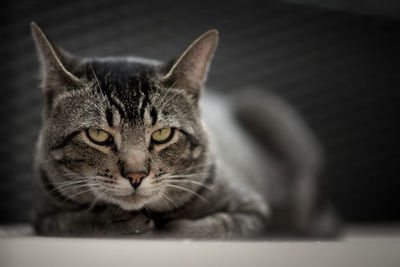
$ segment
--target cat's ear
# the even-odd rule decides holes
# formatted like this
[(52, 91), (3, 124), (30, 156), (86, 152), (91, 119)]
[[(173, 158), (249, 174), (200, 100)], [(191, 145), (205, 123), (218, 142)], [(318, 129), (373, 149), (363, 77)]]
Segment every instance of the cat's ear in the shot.
[(185, 89), (194, 99), (198, 99), (201, 93), (205, 81), (207, 77), (209, 67), (214, 53), (218, 44), (218, 30), (209, 30), (193, 42), (175, 62), (163, 79), (165, 85), (169, 87)]
[(51, 102), (55, 95), (66, 89), (75, 88), (82, 86), (83, 82), (73, 75), (66, 67), (66, 63), (71, 63), (73, 60), (72, 56), (60, 49), (52, 45), (46, 36), (40, 28), (35, 22), (31, 22), (31, 30), (41, 64), (41, 71), (43, 82), (42, 87), (49, 103)]

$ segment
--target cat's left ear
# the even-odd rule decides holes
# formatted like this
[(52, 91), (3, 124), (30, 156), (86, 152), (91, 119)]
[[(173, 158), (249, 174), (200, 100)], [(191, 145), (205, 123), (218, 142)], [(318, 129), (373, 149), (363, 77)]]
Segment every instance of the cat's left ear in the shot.
[(193, 42), (175, 62), (163, 79), (164, 84), (169, 87), (185, 89), (194, 99), (198, 100), (206, 79), (211, 61), (218, 44), (218, 30), (209, 30)]

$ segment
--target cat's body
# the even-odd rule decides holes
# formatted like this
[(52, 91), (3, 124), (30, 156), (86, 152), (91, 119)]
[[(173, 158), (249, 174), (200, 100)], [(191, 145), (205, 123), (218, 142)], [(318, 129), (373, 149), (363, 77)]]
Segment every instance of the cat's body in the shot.
[[(317, 178), (320, 166), (320, 152), (312, 137), (293, 111), (272, 94), (258, 93), (227, 99), (217, 95), (204, 98), (204, 115), (198, 104), (211, 58), (217, 44), (217, 32), (209, 31), (198, 39), (176, 60), (168, 64), (135, 58), (77, 59), (52, 46), (38, 27), (33, 23), (33, 35), (41, 58), (43, 73), (43, 88), (46, 100), (43, 116), (43, 125), (38, 144), (36, 195), (34, 224), (38, 233), (45, 235), (63, 235), (112, 236), (151, 233), (156, 236), (210, 238), (247, 238), (278, 229), (302, 233), (321, 231), (315, 208)], [(276, 145), (275, 150), (269, 150), (262, 140), (268, 140)], [(208, 122), (211, 138), (204, 124), (203, 115)], [(247, 127), (254, 136), (243, 130)]]

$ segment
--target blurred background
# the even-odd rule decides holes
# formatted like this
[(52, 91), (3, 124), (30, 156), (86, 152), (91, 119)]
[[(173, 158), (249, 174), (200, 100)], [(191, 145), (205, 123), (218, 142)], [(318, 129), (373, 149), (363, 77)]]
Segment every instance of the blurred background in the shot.
[(336, 210), (346, 221), (354, 223), (400, 221), (400, 149), (399, 145), (400, 77), (400, 3), (395, 0), (338, 0), (226, 1), (180, 1), (170, 0), (124, 1), (114, 0), (72, 1), (2, 1), (1, 7), (0, 116), (0, 223), (28, 222), (31, 203), (32, 165), (35, 142), (40, 126), (41, 92), (38, 86), (38, 65), (29, 27), (30, 21), (36, 21), (56, 44), (77, 55), (84, 56), (135, 55), (163, 60), (167, 60), (183, 51), (188, 44), (207, 29), (215, 28), (220, 31), (221, 41), (211, 69), (208, 84), (209, 88), (228, 94), (249, 85), (253, 85), (275, 91), (297, 108), (322, 142), (327, 153), (328, 162), (324, 177), (325, 194), (331, 199)]

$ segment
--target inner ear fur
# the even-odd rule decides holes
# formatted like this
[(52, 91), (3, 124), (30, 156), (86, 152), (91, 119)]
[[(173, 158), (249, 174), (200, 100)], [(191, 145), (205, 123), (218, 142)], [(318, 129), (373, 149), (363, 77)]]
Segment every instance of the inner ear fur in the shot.
[(56, 47), (52, 44), (38, 25), (34, 21), (31, 24), (31, 31), (41, 65), (42, 86), (44, 93), (48, 98), (48, 102), (50, 102), (56, 94), (63, 90), (83, 86), (83, 82), (75, 76), (66, 68), (67, 64), (73, 61), (73, 57), (62, 49)]
[(185, 89), (193, 98), (198, 99), (200, 95), (207, 77), (212, 58), (218, 45), (218, 31), (214, 30), (209, 30), (194, 41), (180, 56), (175, 62), (163, 79), (163, 81), (166, 87)]

